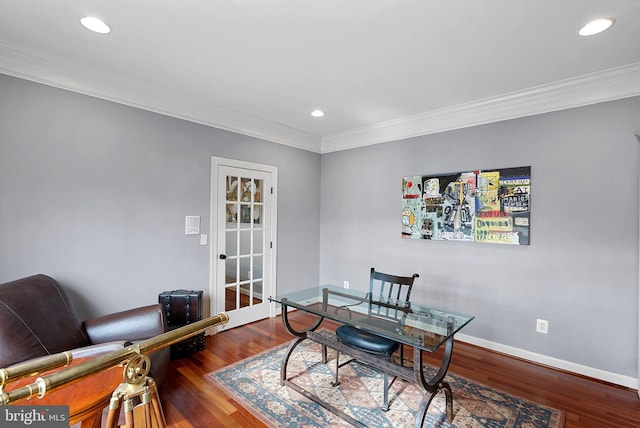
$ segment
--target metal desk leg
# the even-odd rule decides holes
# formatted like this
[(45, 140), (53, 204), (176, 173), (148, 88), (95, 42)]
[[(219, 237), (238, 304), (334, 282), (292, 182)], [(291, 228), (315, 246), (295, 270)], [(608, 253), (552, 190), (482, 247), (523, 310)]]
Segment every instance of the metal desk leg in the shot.
[[(282, 299), (281, 310), (282, 318), (285, 328), (294, 336), (298, 337), (298, 339), (292, 343), (289, 347), (281, 365), (280, 384), (283, 386), (287, 378), (287, 366), (291, 355), (295, 349), (302, 341), (306, 339), (306, 333), (309, 331), (315, 331), (320, 325), (324, 319), (324, 317), (319, 316), (317, 321), (312, 326), (301, 331), (297, 331), (290, 325), (288, 317), (288, 312), (286, 303), (287, 299)], [(323, 359), (326, 360), (326, 348), (323, 347)]]
[(453, 348), (453, 337), (450, 337), (447, 341), (441, 365), (437, 373), (431, 379), (427, 380), (424, 375), (423, 364), (422, 351), (414, 349), (414, 375), (417, 383), (423, 387), (427, 392), (421, 403), (420, 407), (416, 416), (415, 428), (420, 428), (424, 423), (428, 408), (437, 393), (441, 390), (445, 392), (446, 414), (446, 418), (447, 422), (451, 423), (453, 414), (453, 400), (451, 388), (448, 383), (443, 381), (450, 365)]

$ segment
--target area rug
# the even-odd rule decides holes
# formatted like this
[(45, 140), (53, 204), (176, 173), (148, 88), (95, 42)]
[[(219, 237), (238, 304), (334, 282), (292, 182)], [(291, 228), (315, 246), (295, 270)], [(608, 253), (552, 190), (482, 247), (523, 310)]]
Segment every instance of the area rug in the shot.
[[(383, 378), (381, 373), (356, 362), (340, 367), (340, 386), (331, 387), (334, 378), (335, 352), (329, 351), (329, 364), (321, 363), (321, 345), (307, 340), (298, 346), (289, 360), (288, 375), (291, 380), (358, 420), (372, 427), (414, 427), (415, 416), (424, 393), (416, 385), (398, 379), (389, 391), (390, 409), (386, 412), (380, 410), (383, 394)], [(334, 428), (351, 427), (349, 423), (288, 387), (280, 385), (279, 381), (281, 364), (289, 344), (285, 344), (218, 370), (208, 375), (228, 394), (268, 425), (274, 427), (330, 427)], [(449, 428), (454, 427), (474, 428), (485, 427), (559, 428), (564, 425), (563, 414), (557, 410), (507, 394), (449, 373), (446, 378), (452, 389), (454, 398), (452, 424), (445, 421), (445, 401), (443, 393), (439, 393), (431, 404), (424, 426)], [(339, 361), (346, 361), (342, 354)]]

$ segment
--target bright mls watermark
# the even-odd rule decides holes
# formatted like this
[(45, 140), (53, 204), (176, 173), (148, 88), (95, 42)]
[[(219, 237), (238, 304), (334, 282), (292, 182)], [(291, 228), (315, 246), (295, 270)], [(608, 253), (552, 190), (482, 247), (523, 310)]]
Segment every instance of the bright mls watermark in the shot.
[(68, 428), (69, 424), (69, 406), (2, 406), (0, 409), (0, 427), (4, 428), (23, 427), (48, 428)]

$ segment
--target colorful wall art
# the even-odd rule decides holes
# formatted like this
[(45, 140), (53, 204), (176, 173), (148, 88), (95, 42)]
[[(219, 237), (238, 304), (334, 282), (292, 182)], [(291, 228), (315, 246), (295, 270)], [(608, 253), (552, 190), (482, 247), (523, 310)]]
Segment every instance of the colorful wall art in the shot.
[(452, 240), (517, 245), (528, 245), (530, 234), (530, 210), (531, 166), (424, 176), (416, 176), (402, 177), (402, 237), (409, 239)]

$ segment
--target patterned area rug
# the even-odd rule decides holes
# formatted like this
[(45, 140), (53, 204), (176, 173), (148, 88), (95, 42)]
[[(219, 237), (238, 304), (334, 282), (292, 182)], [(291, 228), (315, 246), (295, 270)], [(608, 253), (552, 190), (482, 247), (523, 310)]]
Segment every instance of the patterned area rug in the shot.
[[(383, 399), (382, 374), (356, 362), (340, 367), (340, 386), (331, 387), (334, 378), (335, 352), (329, 351), (329, 364), (321, 364), (320, 345), (307, 340), (298, 346), (289, 360), (288, 375), (296, 383), (360, 421), (368, 421), (367, 425), (373, 427), (414, 427), (416, 413), (424, 393), (415, 385), (398, 379), (393, 385), (390, 392), (390, 408), (386, 413), (379, 409)], [(293, 390), (279, 384), (280, 366), (289, 345), (285, 344), (221, 369), (208, 375), (229, 395), (271, 427), (352, 427), (347, 422)], [(452, 424), (445, 422), (445, 401), (443, 393), (439, 393), (431, 404), (424, 426), (435, 427), (489, 427), (558, 428), (564, 425), (563, 414), (559, 411), (498, 391), (449, 373), (445, 379), (451, 386), (454, 398)], [(341, 354), (340, 361), (346, 361), (346, 357)]]

